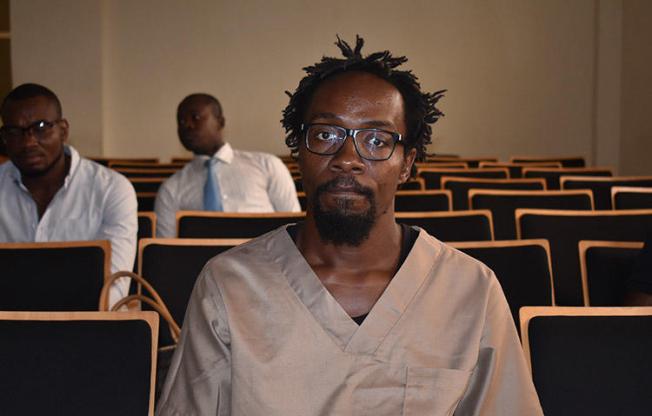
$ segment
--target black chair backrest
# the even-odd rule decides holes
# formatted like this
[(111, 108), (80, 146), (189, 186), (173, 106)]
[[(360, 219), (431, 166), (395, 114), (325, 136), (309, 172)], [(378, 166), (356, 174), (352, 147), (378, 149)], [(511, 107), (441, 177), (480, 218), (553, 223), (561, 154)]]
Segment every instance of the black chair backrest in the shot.
[(0, 388), (4, 392), (0, 397), (0, 412), (4, 415), (32, 415), (107, 416), (111, 415), (140, 416), (153, 415), (154, 405), (154, 376), (158, 327), (157, 314), (152, 312), (0, 312), (0, 332), (3, 338), (0, 347)]
[(478, 190), (474, 189), (470, 191), (471, 208), (476, 209), (487, 209), (491, 211), (494, 222), (495, 240), (508, 240), (517, 239), (515, 213), (517, 208), (558, 209), (571, 210), (591, 210), (593, 206), (591, 191), (587, 190), (569, 191), (528, 191)]
[(167, 178), (165, 177), (141, 178), (135, 178), (128, 178), (137, 193), (142, 192), (152, 192), (156, 193), (162, 184)]
[(149, 212), (154, 211), (155, 202), (156, 196), (156, 192), (139, 192), (136, 194), (137, 200), (137, 206), (138, 212)]
[(583, 295), (586, 306), (623, 306), (627, 280), (632, 273), (636, 259), (643, 246), (642, 242), (587, 241), (585, 241), (579, 241), (579, 249)]
[(600, 210), (612, 209), (612, 200), (611, 189), (616, 186), (652, 187), (652, 177), (598, 177), (592, 178), (568, 176), (561, 177), (561, 185), (562, 189), (591, 189), (594, 195), (595, 209)]
[(496, 162), (480, 162), (479, 167), (482, 168), (507, 168), (509, 172), (509, 177), (512, 179), (517, 179), (522, 178), (522, 169), (525, 167), (538, 167), (557, 168), (561, 168), (562, 166), (560, 162), (551, 162), (529, 163), (518, 163)]
[(458, 157), (441, 156), (428, 156), (426, 159), (426, 163), (466, 163), (469, 168), (478, 168), (481, 162), (497, 162), (498, 159), (494, 157), (465, 158)]
[(173, 169), (178, 170), (184, 167), (186, 163), (151, 163), (133, 162), (129, 162), (111, 161), (109, 163), (109, 167), (115, 169), (121, 169), (125, 168), (130, 169)]
[(491, 217), (491, 212), (484, 210), (479, 210), (475, 211), (443, 212), (396, 212), (396, 218), (397, 222), (421, 227), (430, 234), (442, 241), (452, 242), (453, 241), (489, 241), (493, 239), (493, 229)]
[(485, 178), (502, 179), (507, 179), (508, 175), (508, 172), (507, 168), (493, 168), (453, 169), (429, 168), (419, 168), (417, 171), (417, 175), (425, 180), (426, 189), (442, 189), (441, 180), (442, 176), (459, 177)]
[(395, 212), (416, 212), (439, 211), (451, 211), (451, 195), (450, 191), (442, 190), (436, 190), (432, 191), (398, 191), (395, 195)]
[(302, 221), (305, 217), (305, 213), (281, 212), (265, 214), (247, 213), (242, 214), (199, 211), (178, 211), (177, 216), (178, 234), (179, 238), (254, 238), (286, 224)]
[(511, 310), (515, 325), (519, 331), (519, 309), (523, 306), (550, 306), (554, 304), (549, 245), (546, 240), (511, 240), (513, 241), (451, 243), (452, 246), (479, 260), (493, 270), (500, 283)]
[(652, 209), (652, 186), (650, 187), (614, 187), (611, 189), (612, 193), (612, 206), (616, 209)]
[[(148, 238), (154, 238), (156, 235), (156, 214), (153, 212), (138, 212), (138, 228), (137, 237), (138, 241)], [(138, 271), (139, 250), (137, 250), (133, 269), (134, 273)], [(129, 293), (131, 294), (135, 293), (137, 287), (136, 282), (132, 280)]]
[(561, 166), (565, 168), (581, 168), (586, 166), (585, 158), (581, 157), (519, 157), (521, 156), (509, 158), (511, 163), (527, 164), (531, 164), (553, 162), (557, 162), (561, 163)]
[(526, 308), (521, 311), (523, 341), (526, 355), (530, 359), (533, 379), (545, 416), (572, 415), (609, 416), (616, 415), (648, 415), (652, 406), (652, 395), (650, 391), (650, 372), (652, 361), (652, 307), (628, 308)]
[[(210, 259), (223, 252), (247, 240), (184, 239), (144, 239), (139, 242), (139, 274), (148, 281), (162, 298), (176, 322), (181, 326), (183, 321), (188, 302), (197, 277), (203, 268)], [(160, 346), (164, 346), (173, 344), (167, 325), (161, 324)], [(152, 310), (148, 305), (143, 304), (143, 309)]]
[(96, 241), (44, 243), (0, 243), (0, 256), (1, 273), (0, 282), (0, 311), (97, 311), (100, 293), (106, 277), (110, 271), (110, 245), (108, 241)]
[(643, 241), (645, 237), (652, 229), (652, 210), (610, 211), (577, 211), (516, 209), (517, 233), (519, 238), (544, 238), (550, 242), (556, 304), (566, 306), (580, 306), (584, 304), (582, 290), (578, 243), (582, 240), (635, 241)]
[(563, 168), (559, 169), (555, 168), (523, 168), (523, 178), (544, 178), (546, 181), (546, 189), (551, 190), (557, 190), (561, 189), (560, 178), (563, 176), (579, 176), (602, 177), (612, 177), (612, 171), (608, 168)]
[(425, 190), (425, 181), (421, 178), (410, 178), (409, 180), (402, 184), (398, 185), (398, 190)]
[(299, 192), (303, 191), (302, 178), (300, 177), (294, 177), (293, 179), (295, 186), (296, 191)]
[(142, 163), (146, 163), (150, 164), (159, 162), (159, 158), (116, 158), (94, 157), (88, 158), (104, 166), (108, 167), (110, 163), (115, 162), (113, 163), (121, 162)]
[(115, 168), (114, 170), (122, 174), (128, 178), (166, 178), (172, 175), (178, 171), (178, 169), (144, 169), (122, 168)]
[(453, 199), (453, 210), (464, 210), (469, 209), (470, 205), (469, 200), (469, 190), (474, 189), (494, 189), (517, 190), (545, 190), (545, 182), (542, 178), (519, 179), (495, 179), (467, 178), (451, 177), (445, 176), (441, 178), (442, 187), (451, 191)]

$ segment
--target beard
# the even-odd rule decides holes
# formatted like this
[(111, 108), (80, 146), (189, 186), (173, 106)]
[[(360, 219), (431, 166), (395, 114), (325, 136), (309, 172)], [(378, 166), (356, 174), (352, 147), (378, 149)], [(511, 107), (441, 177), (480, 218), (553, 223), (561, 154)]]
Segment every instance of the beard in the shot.
[[(368, 238), (371, 230), (376, 221), (375, 195), (371, 189), (361, 185), (351, 177), (339, 177), (318, 186), (311, 204), (313, 211), (313, 215), (320, 237), (323, 242), (331, 243), (337, 246), (341, 245), (358, 246)], [(336, 198), (336, 209), (326, 210), (321, 203), (321, 196), (326, 192), (339, 186), (353, 186), (354, 191), (364, 196), (370, 207), (361, 213), (351, 212), (355, 201), (347, 198)]]

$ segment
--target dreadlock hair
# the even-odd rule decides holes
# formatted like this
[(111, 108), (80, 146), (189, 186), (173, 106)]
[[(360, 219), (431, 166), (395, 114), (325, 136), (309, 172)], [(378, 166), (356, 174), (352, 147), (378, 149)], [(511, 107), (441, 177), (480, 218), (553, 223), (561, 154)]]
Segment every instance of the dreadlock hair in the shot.
[(407, 149), (416, 148), (416, 161), (422, 161), (426, 154), (426, 146), (431, 143), (432, 128), (430, 127), (444, 114), (435, 106), (446, 90), (441, 90), (434, 93), (425, 93), (421, 91), (417, 77), (408, 70), (397, 70), (396, 68), (407, 61), (405, 56), (393, 57), (389, 51), (375, 52), (363, 57), (361, 53), (364, 41), (360, 36), (356, 35), (356, 42), (354, 50), (346, 42), (337, 37), (335, 44), (341, 51), (345, 58), (322, 57), (321, 61), (311, 66), (302, 68), (307, 74), (300, 82), (294, 93), (286, 92), (290, 99), (289, 103), (283, 111), (283, 117), (281, 121), (286, 133), (285, 142), (291, 150), (293, 157), (297, 155), (301, 137), (301, 125), (304, 121), (305, 113), (316, 90), (323, 81), (335, 75), (350, 71), (361, 71), (371, 73), (387, 81), (399, 90), (404, 100), (407, 131), (404, 144)]

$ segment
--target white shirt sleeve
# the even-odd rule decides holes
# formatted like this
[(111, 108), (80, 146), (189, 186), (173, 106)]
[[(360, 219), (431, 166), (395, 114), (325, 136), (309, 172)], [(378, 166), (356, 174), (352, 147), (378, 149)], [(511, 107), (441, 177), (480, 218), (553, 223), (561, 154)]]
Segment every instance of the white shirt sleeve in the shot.
[(168, 180), (162, 184), (158, 191), (155, 201), (155, 212), (157, 217), (156, 236), (160, 238), (173, 238), (177, 236), (176, 223), (176, 213), (179, 208), (177, 199), (171, 189), (171, 185)]
[(278, 157), (269, 155), (268, 163), (269, 175), (268, 192), (269, 198), (276, 212), (299, 212), (301, 209), (298, 199), (294, 182), (288, 169)]

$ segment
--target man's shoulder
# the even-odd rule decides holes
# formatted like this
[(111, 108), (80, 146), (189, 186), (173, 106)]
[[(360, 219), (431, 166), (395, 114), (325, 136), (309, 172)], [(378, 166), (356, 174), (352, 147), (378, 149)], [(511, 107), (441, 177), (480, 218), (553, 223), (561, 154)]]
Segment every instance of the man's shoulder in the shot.
[(278, 162), (282, 163), (278, 157), (270, 153), (258, 151), (242, 150), (237, 149), (233, 149), (234, 159), (244, 160), (260, 164), (267, 165)]
[(79, 164), (76, 174), (80, 175), (82, 180), (79, 183), (85, 183), (90, 182), (96, 189), (101, 190), (118, 187), (119, 188), (131, 187), (131, 184), (125, 176), (114, 170), (89, 159), (80, 157)]

